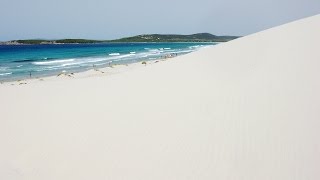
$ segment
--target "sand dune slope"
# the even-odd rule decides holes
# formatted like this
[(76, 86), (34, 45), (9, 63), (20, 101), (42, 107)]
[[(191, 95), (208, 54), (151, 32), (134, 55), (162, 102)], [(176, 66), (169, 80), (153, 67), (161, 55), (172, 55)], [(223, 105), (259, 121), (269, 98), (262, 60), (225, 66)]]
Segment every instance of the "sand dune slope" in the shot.
[(320, 16), (318, 15), (271, 29), (168, 61), (112, 76), (94, 77), (68, 81), (46, 82), (21, 86), (0, 86), (1, 105), (0, 110), (0, 180), (85, 180), (89, 179), (130, 180), (308, 180), (320, 180), (320, 64)]

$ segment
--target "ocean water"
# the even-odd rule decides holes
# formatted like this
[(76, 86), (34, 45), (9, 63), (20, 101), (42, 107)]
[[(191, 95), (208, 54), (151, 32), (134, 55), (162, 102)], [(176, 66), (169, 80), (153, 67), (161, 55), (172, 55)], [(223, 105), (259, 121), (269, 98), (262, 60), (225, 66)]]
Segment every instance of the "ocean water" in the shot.
[(104, 67), (119, 64), (129, 64), (144, 61), (160, 59), (167, 55), (172, 54), (181, 55), (195, 51), (201, 48), (214, 45), (214, 43), (106, 43), (102, 44), (68, 44), (46, 45), (0, 45), (0, 81), (7, 81), (30, 78), (30, 73), (32, 78), (54, 75), (61, 72), (78, 72), (88, 70), (94, 67)]

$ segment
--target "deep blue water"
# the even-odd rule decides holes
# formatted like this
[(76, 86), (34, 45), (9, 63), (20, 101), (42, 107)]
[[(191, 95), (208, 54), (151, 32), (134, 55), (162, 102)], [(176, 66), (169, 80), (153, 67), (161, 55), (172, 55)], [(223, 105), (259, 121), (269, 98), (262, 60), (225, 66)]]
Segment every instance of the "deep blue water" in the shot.
[(175, 54), (180, 55), (192, 52), (202, 47), (215, 44), (201, 43), (106, 43), (102, 44), (70, 44), (48, 45), (0, 45), (0, 81), (29, 78), (30, 72), (34, 78), (43, 76), (54, 75), (61, 71), (74, 72), (87, 70), (93, 67), (93, 65), (97, 67), (103, 67), (116, 64), (126, 64), (150, 60), (160, 59), (166, 55), (174, 53)]

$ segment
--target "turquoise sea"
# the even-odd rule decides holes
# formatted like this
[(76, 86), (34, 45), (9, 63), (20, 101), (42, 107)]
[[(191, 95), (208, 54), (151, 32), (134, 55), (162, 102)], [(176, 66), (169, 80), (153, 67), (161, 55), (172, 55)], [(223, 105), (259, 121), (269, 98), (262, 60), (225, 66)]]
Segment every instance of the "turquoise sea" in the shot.
[(30, 73), (33, 78), (54, 75), (63, 71), (70, 72), (75, 72), (84, 71), (90, 69), (94, 66), (99, 68), (118, 64), (127, 64), (144, 61), (160, 59), (169, 54), (181, 55), (195, 51), (202, 47), (214, 45), (216, 43), (104, 43), (102, 44), (65, 44), (31, 45), (0, 45), (0, 81), (6, 81), (30, 78)]

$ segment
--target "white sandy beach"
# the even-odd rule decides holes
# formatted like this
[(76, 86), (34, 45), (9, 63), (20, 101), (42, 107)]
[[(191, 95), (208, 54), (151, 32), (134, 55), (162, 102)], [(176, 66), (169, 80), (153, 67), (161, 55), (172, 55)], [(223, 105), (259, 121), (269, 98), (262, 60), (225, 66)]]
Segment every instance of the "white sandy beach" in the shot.
[(7, 180), (148, 180), (320, 180), (320, 29), (320, 15), (317, 15), (199, 51), (162, 62), (137, 68), (112, 75), (97, 75), (85, 78), (50, 80), (18, 86), (6, 84), (0, 85), (0, 180)]

